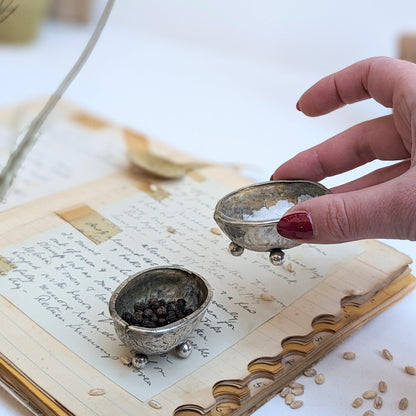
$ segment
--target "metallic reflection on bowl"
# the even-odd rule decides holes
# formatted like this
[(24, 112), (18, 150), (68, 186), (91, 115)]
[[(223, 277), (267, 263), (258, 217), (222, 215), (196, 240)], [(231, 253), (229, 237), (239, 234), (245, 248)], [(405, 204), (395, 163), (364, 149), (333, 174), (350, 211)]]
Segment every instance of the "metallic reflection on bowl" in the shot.
[[(189, 345), (185, 344), (189, 335), (201, 320), (211, 301), (213, 294), (209, 283), (202, 277), (184, 268), (167, 266), (146, 269), (128, 278), (118, 286), (111, 296), (109, 304), (109, 310), (112, 317), (117, 335), (124, 344), (138, 353), (149, 355), (167, 352), (177, 347), (178, 352), (183, 351), (188, 351)], [(146, 302), (151, 298), (164, 299), (168, 301), (184, 298), (188, 306), (194, 309), (193, 313), (181, 319), (161, 327), (153, 328), (148, 328), (134, 325), (130, 325), (121, 318), (122, 314), (126, 311), (133, 311), (135, 302)], [(185, 357), (187, 353), (181, 356)]]
[(214, 214), (214, 218), (220, 228), (231, 239), (230, 250), (233, 255), (241, 255), (244, 248), (260, 252), (269, 252), (274, 255), (277, 261), (270, 260), (275, 264), (281, 264), (284, 259), (282, 249), (289, 249), (300, 244), (282, 236), (277, 232), (276, 226), (282, 215), (276, 217), (256, 220), (246, 220), (249, 216), (265, 207), (269, 209), (281, 201), (294, 205), (305, 200), (330, 193), (330, 191), (322, 185), (314, 182), (302, 180), (284, 180), (259, 183), (241, 188), (225, 196), (217, 203)]

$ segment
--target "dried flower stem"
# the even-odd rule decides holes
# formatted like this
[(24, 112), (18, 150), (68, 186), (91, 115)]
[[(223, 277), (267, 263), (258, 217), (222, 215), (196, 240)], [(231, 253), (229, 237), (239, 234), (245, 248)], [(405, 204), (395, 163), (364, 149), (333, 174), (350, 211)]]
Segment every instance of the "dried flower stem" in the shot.
[(0, 3), (0, 23), (7, 19), (17, 8), (18, 6), (13, 5), (13, 0), (10, 0), (8, 3), (4, 4), (4, 0), (1, 0)]
[(116, 0), (108, 0), (95, 29), (82, 53), (69, 72), (55, 91), (48, 100), (37, 116), (33, 119), (28, 129), (17, 147), (10, 156), (0, 175), (0, 201), (3, 200), (7, 192), (11, 186), (18, 171), (26, 156), (36, 142), (39, 130), (66, 90), (77, 75), (89, 57), (97, 42), (107, 21), (113, 6)]

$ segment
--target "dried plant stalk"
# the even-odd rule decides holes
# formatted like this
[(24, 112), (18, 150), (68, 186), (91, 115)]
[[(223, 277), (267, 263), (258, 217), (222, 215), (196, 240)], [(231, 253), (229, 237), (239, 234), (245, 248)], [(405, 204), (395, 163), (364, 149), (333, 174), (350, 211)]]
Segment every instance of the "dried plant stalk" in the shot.
[(8, 2), (4, 0), (1, 0), (0, 3), (0, 23), (7, 19), (17, 8), (19, 6), (17, 6), (13, 4), (13, 0), (11, 0)]
[(37, 140), (39, 130), (66, 90), (77, 75), (89, 57), (97, 42), (104, 28), (116, 0), (108, 0), (95, 29), (82, 53), (69, 72), (38, 114), (32, 121), (28, 129), (20, 142), (10, 156), (0, 175), (0, 201), (3, 200), (8, 190), (9, 190), (18, 171), (25, 158)]

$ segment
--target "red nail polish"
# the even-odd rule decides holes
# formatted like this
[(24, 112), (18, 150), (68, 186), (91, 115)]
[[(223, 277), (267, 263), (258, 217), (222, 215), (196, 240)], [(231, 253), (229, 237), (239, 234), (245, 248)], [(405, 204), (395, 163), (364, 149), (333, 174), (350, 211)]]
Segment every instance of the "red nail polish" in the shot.
[(296, 212), (283, 216), (277, 224), (277, 232), (282, 236), (289, 239), (312, 239), (314, 235), (311, 217), (307, 212)]
[(301, 111), (300, 105), (298, 100), (298, 102), (296, 104), (296, 109), (299, 111)]

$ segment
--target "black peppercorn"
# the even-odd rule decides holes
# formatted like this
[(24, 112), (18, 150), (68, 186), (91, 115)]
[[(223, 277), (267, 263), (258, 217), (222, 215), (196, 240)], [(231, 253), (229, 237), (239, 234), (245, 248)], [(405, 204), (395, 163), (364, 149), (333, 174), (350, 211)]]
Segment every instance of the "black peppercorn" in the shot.
[(184, 313), (186, 316), (192, 314), (194, 311), (194, 309), (190, 308), (188, 308), (184, 310)]
[(166, 306), (166, 302), (167, 303), (165, 299), (159, 299), (159, 306)]
[(126, 311), (127, 312), (124, 312), (121, 316), (122, 319), (128, 323), (131, 323), (133, 318), (133, 316), (130, 312)]
[(154, 297), (145, 302), (141, 301), (135, 303), (133, 307), (134, 311), (133, 313), (126, 311), (120, 316), (130, 325), (138, 325), (143, 327), (152, 328), (160, 327), (174, 322), (181, 319), (194, 312), (194, 308), (186, 307), (186, 300), (182, 298), (175, 300), (166, 301), (165, 299), (159, 299)]
[(167, 310), (170, 311), (170, 310), (176, 312), (178, 308), (177, 309), (177, 305), (176, 302), (172, 301), (167, 303)]
[(165, 316), (167, 312), (167, 308), (164, 306), (159, 306), (156, 310), (156, 315), (161, 316), (159, 317)]
[(148, 318), (153, 315), (153, 313), (152, 309), (148, 308), (147, 308), (143, 311), (143, 315), (147, 318)]
[(143, 318), (143, 311), (139, 310), (133, 313), (132, 320), (134, 324), (140, 324), (142, 322)]
[(146, 309), (146, 304), (143, 302), (136, 302), (134, 305), (134, 311), (138, 311), (139, 310), (144, 311), (145, 307)]

